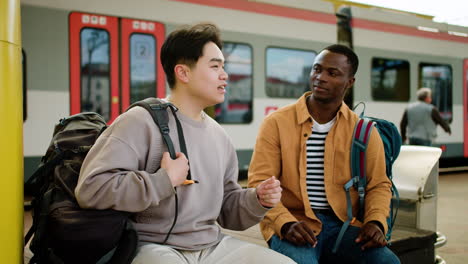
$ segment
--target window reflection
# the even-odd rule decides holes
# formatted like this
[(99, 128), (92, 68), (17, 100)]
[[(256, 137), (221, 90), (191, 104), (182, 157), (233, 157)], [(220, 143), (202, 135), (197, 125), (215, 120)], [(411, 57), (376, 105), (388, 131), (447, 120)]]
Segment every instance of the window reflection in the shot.
[(451, 122), (453, 117), (452, 108), (452, 69), (450, 65), (432, 64), (424, 63), (419, 64), (419, 73), (420, 79), (419, 81), (420, 87), (426, 87), (431, 88), (432, 92), (432, 102), (439, 110), (443, 119)]
[(405, 60), (378, 58), (373, 58), (372, 61), (371, 84), (372, 94), (373, 99), (377, 101), (408, 101), (409, 99), (410, 84), (409, 73), (409, 62)]
[(110, 120), (110, 71), (109, 40), (109, 33), (103, 29), (85, 28), (80, 32), (81, 54), (81, 111), (89, 111), (96, 112), (102, 115), (106, 120)]
[(252, 121), (252, 98), (253, 94), (252, 75), (252, 49), (249, 45), (231, 42), (225, 42), (223, 45), (223, 54), (225, 58), (225, 70), (229, 76), (228, 85), (226, 88), (225, 101), (222, 103), (215, 106), (215, 119), (221, 123), (248, 123)]
[(266, 94), (271, 97), (277, 97), (298, 98), (305, 92), (309, 90), (309, 78), (312, 66), (316, 53), (312, 51), (299, 50), (280, 48), (268, 48), (266, 52)]
[(154, 36), (146, 34), (135, 33), (130, 36), (130, 104), (148, 97), (156, 97), (156, 56), (155, 52), (156, 42)]

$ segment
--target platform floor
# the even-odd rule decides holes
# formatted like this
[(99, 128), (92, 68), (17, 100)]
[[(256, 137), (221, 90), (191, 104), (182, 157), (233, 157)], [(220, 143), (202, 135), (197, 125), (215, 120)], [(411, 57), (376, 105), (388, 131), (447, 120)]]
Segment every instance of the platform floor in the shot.
[(440, 174), (439, 179), (438, 217), (437, 220), (438, 231), (445, 235), (447, 238), (447, 244), (435, 252), (440, 256), (449, 264), (464, 264), (468, 263), (468, 171), (455, 173), (453, 172)]
[[(438, 220), (438, 231), (447, 236), (447, 244), (435, 252), (444, 259), (447, 264), (464, 264), (468, 263), (468, 171), (463, 172), (456, 172), (442, 173), (439, 177)], [(242, 238), (254, 243), (265, 246), (267, 244), (262, 240), (257, 238), (261, 237), (257, 225), (242, 234)], [(31, 216), (30, 211), (25, 211), (24, 218), (24, 223), (25, 233), (31, 225)], [(236, 236), (235, 232), (226, 231), (226, 233), (230, 233)]]

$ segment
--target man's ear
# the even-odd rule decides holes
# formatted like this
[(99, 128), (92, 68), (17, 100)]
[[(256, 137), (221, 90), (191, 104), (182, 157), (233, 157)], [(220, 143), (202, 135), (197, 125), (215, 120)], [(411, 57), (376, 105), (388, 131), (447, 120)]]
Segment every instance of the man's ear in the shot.
[(344, 93), (343, 94), (343, 99), (350, 93), (351, 89), (351, 88), (353, 85), (355, 81), (355, 79), (356, 78), (352, 77), (347, 81), (347, 85), (345, 89), (346, 89)]
[(347, 89), (351, 88), (353, 85), (355, 81), (355, 77), (354, 76), (352, 77), (348, 80), (348, 88)]
[(190, 69), (187, 65), (181, 64), (177, 64), (174, 69), (176, 79), (177, 79), (183, 83), (187, 83), (189, 80), (189, 73)]

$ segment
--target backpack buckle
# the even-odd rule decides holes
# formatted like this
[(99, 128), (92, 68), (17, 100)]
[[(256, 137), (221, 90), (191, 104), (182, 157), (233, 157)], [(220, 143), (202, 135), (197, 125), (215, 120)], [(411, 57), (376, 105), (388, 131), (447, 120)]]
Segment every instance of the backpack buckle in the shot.
[(365, 194), (365, 190), (364, 187), (360, 186), (359, 188), (358, 186), (357, 192), (358, 190), (358, 194), (360, 198), (364, 198)]
[(168, 125), (160, 125), (160, 129), (162, 133), (168, 135), (170, 131), (170, 130)]

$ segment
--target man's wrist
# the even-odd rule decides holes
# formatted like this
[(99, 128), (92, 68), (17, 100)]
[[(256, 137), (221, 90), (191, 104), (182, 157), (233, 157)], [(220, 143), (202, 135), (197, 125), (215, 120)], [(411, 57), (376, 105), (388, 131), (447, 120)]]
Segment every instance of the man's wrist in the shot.
[(379, 228), (382, 232), (382, 234), (385, 234), (384, 227), (379, 221), (371, 221), (367, 223), (369, 223), (375, 224), (375, 225), (379, 227)]

